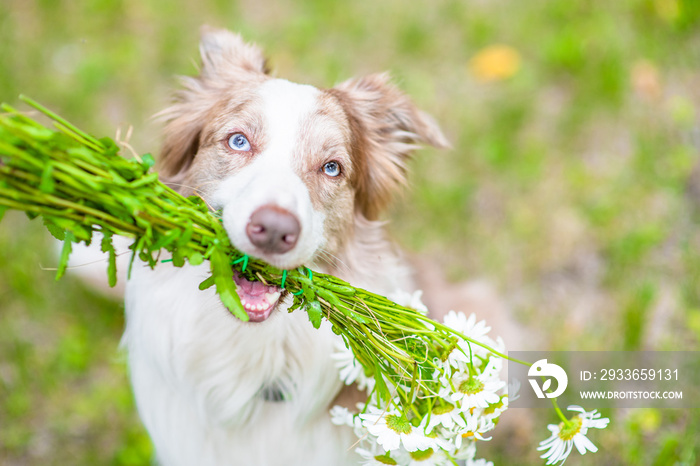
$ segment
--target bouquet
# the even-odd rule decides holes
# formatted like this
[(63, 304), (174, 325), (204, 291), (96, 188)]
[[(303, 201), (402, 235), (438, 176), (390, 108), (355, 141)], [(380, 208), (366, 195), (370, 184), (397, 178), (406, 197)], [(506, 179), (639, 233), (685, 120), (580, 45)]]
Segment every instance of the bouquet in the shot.
[[(64, 275), (73, 243), (91, 244), (94, 232), (102, 233), (101, 249), (109, 255), (107, 273), (112, 287), (116, 282), (116, 254), (111, 239), (116, 235), (132, 238), (131, 263), (137, 258), (156, 268), (163, 250), (171, 252), (173, 265), (210, 263), (211, 276), (200, 284), (200, 290), (213, 286), (222, 302), (238, 319), (248, 320), (231, 278), (234, 271), (248, 279), (278, 286), (295, 296), (290, 311), (306, 311), (311, 325), (318, 328), (326, 318), (343, 343), (334, 356), (345, 384), (355, 383), (367, 392), (367, 402), (358, 405), (356, 413), (337, 406), (332, 409), (333, 423), (352, 426), (359, 438), (356, 450), (367, 464), (457, 464), (458, 459), (473, 464), (486, 464), (485, 460), (475, 460), (477, 442), (486, 440), (508, 405), (507, 386), (499, 376), (506, 356), (503, 341), (489, 337), (489, 328), (474, 317), (450, 312), (442, 323), (430, 320), (418, 294), (388, 298), (354, 287), (335, 277), (303, 268), (283, 271), (237, 251), (227, 237), (218, 212), (212, 212), (199, 196), (185, 198), (158, 180), (150, 154), (128, 160), (119, 155), (119, 146), (110, 138), (96, 139), (32, 100), (22, 99), (53, 120), (57, 130), (47, 128), (5, 104), (0, 119), (0, 220), (7, 209), (23, 210), (31, 218), (41, 217), (50, 234), (65, 243), (58, 264), (57, 279)], [(581, 454), (597, 449), (585, 436), (589, 427), (604, 428), (609, 420), (579, 407), (569, 407), (579, 413), (568, 420), (552, 399), (562, 424), (549, 426), (552, 436), (540, 444), (549, 465), (565, 460), (575, 445)]]

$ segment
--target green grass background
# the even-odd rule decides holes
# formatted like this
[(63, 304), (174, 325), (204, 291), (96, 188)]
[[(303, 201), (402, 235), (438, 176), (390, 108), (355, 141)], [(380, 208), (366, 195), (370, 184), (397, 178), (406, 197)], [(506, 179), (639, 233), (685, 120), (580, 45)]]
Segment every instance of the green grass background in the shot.
[[(404, 248), (434, 257), (453, 280), (487, 277), (509, 303), (517, 319), (542, 331), (538, 348), (561, 350), (697, 350), (700, 337), (700, 189), (698, 105), (700, 101), (700, 3), (693, 0), (527, 0), (302, 1), (233, 0), (4, 0), (0, 4), (0, 100), (17, 105), (19, 93), (26, 93), (96, 135), (110, 135), (133, 124), (132, 144), (140, 152), (158, 152), (159, 129), (149, 116), (166, 106), (174, 75), (196, 73), (198, 29), (203, 23), (235, 29), (264, 47), (278, 76), (327, 87), (352, 76), (389, 69), (403, 89), (439, 121), (455, 147), (450, 152), (422, 151), (411, 166), (411, 189), (390, 213), (392, 234)], [(70, 277), (56, 283), (44, 268), (56, 265), (49, 237), (38, 222), (30, 223), (20, 214), (8, 214), (0, 225), (0, 465), (149, 465), (152, 446), (137, 419), (118, 345), (123, 325), (122, 305), (99, 296)], [(605, 412), (614, 420), (610, 428), (591, 436), (602, 452), (568, 460), (570, 464), (694, 465), (699, 463), (700, 413), (696, 410), (637, 409)], [(506, 44), (519, 53), (522, 64), (512, 78), (484, 83), (469, 72), (468, 61), (486, 46)], [(496, 464), (541, 464), (532, 444), (523, 446), (502, 438), (484, 447)], [(556, 421), (551, 413), (534, 413), (533, 442), (547, 438), (546, 423)]]

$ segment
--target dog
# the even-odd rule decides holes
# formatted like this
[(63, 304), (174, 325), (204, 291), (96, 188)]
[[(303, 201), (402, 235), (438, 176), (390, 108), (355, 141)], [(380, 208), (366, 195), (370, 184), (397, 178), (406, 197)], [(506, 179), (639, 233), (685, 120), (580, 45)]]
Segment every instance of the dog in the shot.
[[(174, 104), (160, 114), (165, 122), (164, 140), (157, 167), (162, 179), (183, 195), (200, 195), (213, 210), (221, 210), (223, 225), (233, 244), (243, 252), (285, 270), (302, 266), (339, 276), (354, 285), (385, 295), (412, 290), (410, 269), (385, 236), (380, 216), (405, 181), (406, 161), (418, 145), (449, 146), (437, 123), (394, 86), (386, 73), (351, 79), (328, 90), (271, 77), (261, 50), (230, 31), (204, 27), (200, 47), (202, 64), (199, 76), (185, 78)], [(166, 263), (152, 269), (137, 262), (126, 286), (126, 327), (123, 340), (138, 411), (154, 443), (158, 463), (166, 466), (281, 465), (357, 465), (351, 452), (354, 441), (351, 430), (331, 424), (329, 409), (344, 389), (331, 356), (337, 338), (326, 323), (316, 331), (303, 311), (287, 312), (292, 300), (286, 291), (232, 274), (250, 322), (239, 321), (223, 306), (212, 288), (201, 292), (197, 285), (209, 276), (209, 265), (176, 267)]]

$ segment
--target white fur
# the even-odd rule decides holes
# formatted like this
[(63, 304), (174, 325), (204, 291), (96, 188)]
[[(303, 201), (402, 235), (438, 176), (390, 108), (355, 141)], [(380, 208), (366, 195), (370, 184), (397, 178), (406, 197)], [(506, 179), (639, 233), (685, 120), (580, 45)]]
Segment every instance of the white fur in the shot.
[[(277, 312), (262, 324), (246, 324), (237, 320), (222, 306), (212, 290), (198, 291), (197, 284), (207, 276), (207, 266), (178, 268), (160, 266), (153, 271), (145, 267), (137, 267), (127, 287), (127, 325), (124, 340), (129, 356), (132, 381), (140, 414), (152, 438), (163, 465), (301, 465), (344, 464), (345, 451), (351, 444), (348, 434), (329, 424), (328, 406), (339, 390), (340, 384), (328, 354), (332, 351), (334, 335), (325, 327), (317, 331), (309, 323), (304, 312)], [(279, 386), (292, 398), (285, 402), (269, 402), (262, 398), (261, 390), (272, 383)]]
[[(126, 294), (127, 325), (123, 341), (127, 350), (132, 382), (140, 415), (153, 440), (161, 464), (171, 466), (276, 465), (321, 466), (358, 464), (349, 449), (355, 440), (348, 428), (331, 425), (328, 409), (342, 386), (331, 358), (336, 337), (326, 323), (318, 330), (312, 328), (304, 311), (286, 312), (289, 302), (284, 303), (267, 321), (258, 324), (244, 323), (235, 318), (223, 307), (212, 289), (200, 291), (197, 285), (209, 275), (206, 266), (176, 268), (169, 264), (161, 264), (154, 271), (143, 265), (135, 267)], [(396, 270), (383, 276), (375, 269), (375, 291), (385, 293), (392, 286), (387, 283), (405, 275), (405, 270), (390, 257), (384, 265), (395, 264)], [(278, 385), (290, 398), (289, 402), (266, 402), (262, 396), (263, 386)]]
[(275, 79), (264, 83), (257, 92), (263, 102), (268, 141), (265, 150), (256, 156), (255, 160), (238, 173), (225, 179), (213, 195), (212, 203), (215, 209), (223, 209), (223, 222), (232, 242), (241, 250), (252, 255), (257, 255), (256, 249), (247, 236), (245, 231), (248, 220), (254, 211), (265, 205), (273, 205), (283, 208), (296, 216), (302, 227), (296, 246), (287, 253), (266, 258), (272, 264), (281, 268), (294, 267), (308, 260), (324, 243), (323, 225), (325, 218), (323, 213), (313, 209), (307, 188), (294, 170), (292, 154), (299, 143), (304, 119), (318, 108), (319, 90), (311, 86), (297, 84), (281, 79)]

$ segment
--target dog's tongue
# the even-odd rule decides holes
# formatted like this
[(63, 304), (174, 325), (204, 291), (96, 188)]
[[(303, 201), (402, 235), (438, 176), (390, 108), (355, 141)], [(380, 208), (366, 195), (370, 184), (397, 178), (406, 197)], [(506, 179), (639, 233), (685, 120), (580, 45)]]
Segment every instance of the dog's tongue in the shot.
[(251, 322), (262, 322), (268, 318), (279, 300), (282, 291), (279, 287), (266, 285), (261, 282), (255, 281), (250, 281), (241, 276), (238, 272), (235, 272), (233, 277), (237, 287), (237, 291), (243, 306), (250, 319)]

